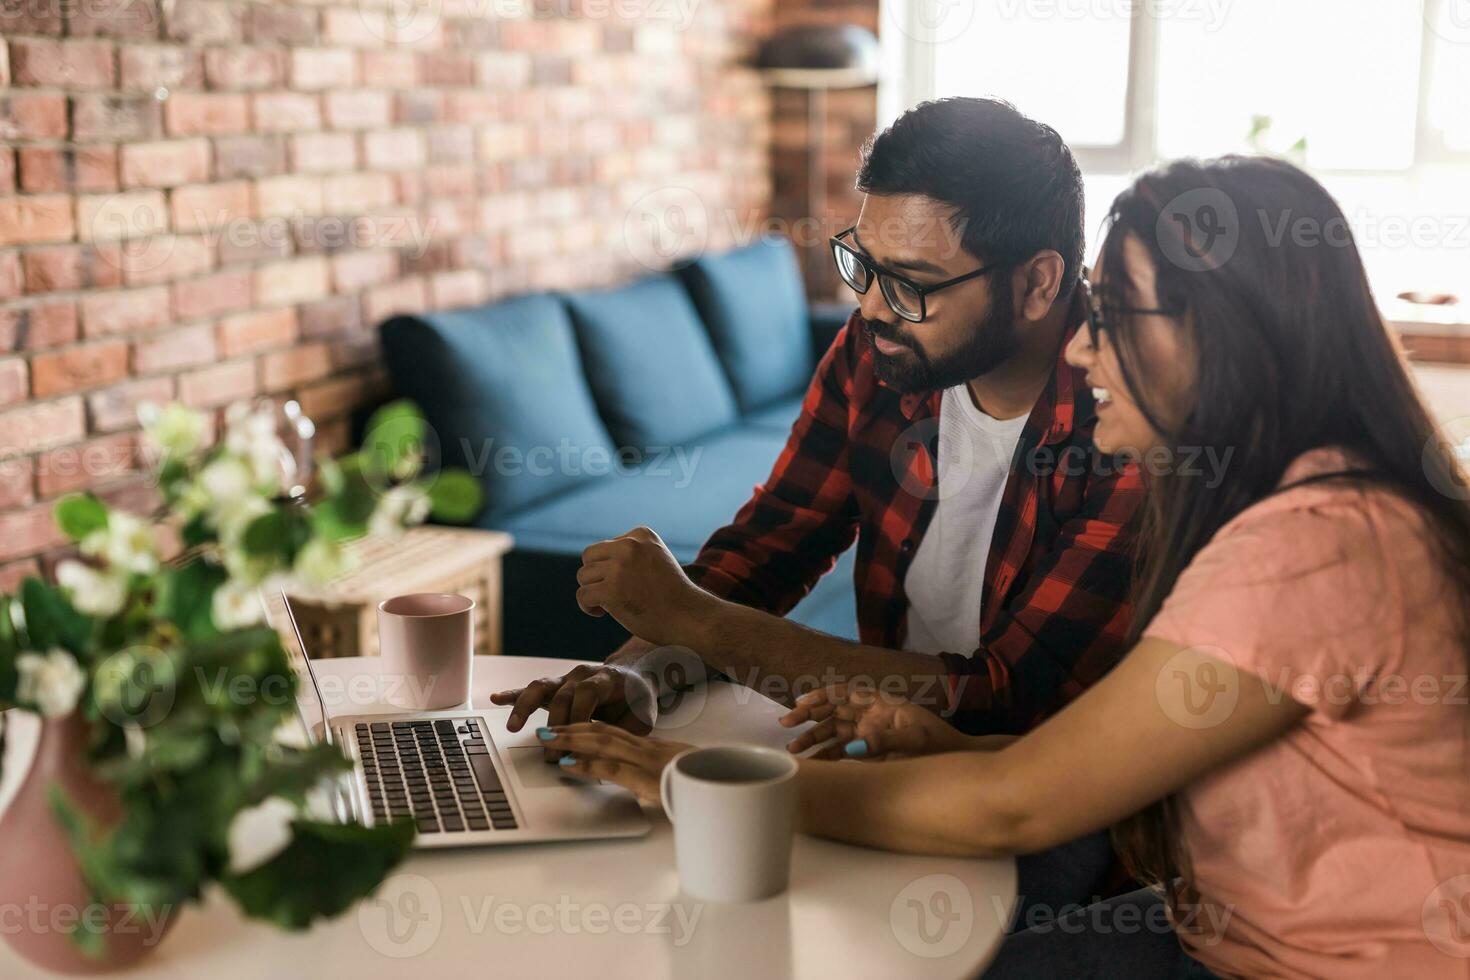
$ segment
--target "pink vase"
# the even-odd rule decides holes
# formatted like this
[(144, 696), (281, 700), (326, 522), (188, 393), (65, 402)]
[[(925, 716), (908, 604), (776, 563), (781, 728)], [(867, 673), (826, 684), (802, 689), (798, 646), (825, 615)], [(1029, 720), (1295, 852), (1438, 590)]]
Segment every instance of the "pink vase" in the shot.
[[(52, 786), (61, 787), (77, 809), (89, 816), (97, 827), (109, 827), (121, 818), (121, 804), (112, 788), (94, 778), (86, 758), (88, 726), (78, 713), (63, 719), (42, 722), (35, 758), (26, 778), (0, 820), (0, 932), (15, 952), (46, 970), (74, 974), (106, 972), (123, 969), (150, 952), (177, 917), (176, 911), (159, 921), (160, 913), (148, 914), (124, 903), (95, 903), (86, 886), (65, 833), (57, 821), (49, 800)], [(105, 949), (99, 957), (89, 956), (71, 940), (72, 932), (100, 926)]]

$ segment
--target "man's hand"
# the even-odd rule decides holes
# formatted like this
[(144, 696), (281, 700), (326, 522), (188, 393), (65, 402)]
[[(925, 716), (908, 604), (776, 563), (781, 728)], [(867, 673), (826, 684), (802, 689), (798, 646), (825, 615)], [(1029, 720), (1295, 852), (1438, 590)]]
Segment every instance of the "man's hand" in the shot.
[(577, 600), (581, 610), (592, 616), (611, 615), (632, 634), (657, 645), (697, 646), (692, 640), (705, 615), (718, 600), (692, 583), (662, 540), (651, 530), (642, 526), (617, 538), (595, 544), (584, 550), (582, 567), (577, 574), (578, 585)]
[(815, 758), (836, 759), (846, 757), (869, 759), (892, 758), (977, 748), (973, 741), (933, 713), (904, 699), (863, 686), (836, 685), (801, 696), (791, 711), (779, 720), (784, 727), (792, 727), (811, 720), (819, 722), (788, 744), (788, 751), (798, 753), (830, 739), (837, 741), (816, 753)]
[(641, 801), (656, 805), (660, 804), (660, 782), (663, 769), (679, 753), (692, 747), (688, 744), (632, 735), (621, 729), (595, 722), (554, 729), (547, 744), (555, 750), (568, 753), (560, 762), (564, 771), (593, 779), (608, 780), (634, 792)]
[[(656, 693), (651, 681), (630, 668), (604, 664), (577, 666), (563, 676), (541, 678), (522, 688), (498, 692), (491, 695), (491, 703), (499, 705), (515, 705), (506, 725), (510, 732), (519, 732), (531, 714), (543, 706), (547, 709), (549, 726), (586, 722), (595, 718), (636, 734), (645, 734), (651, 731), (656, 717)], [(555, 761), (562, 753), (548, 750), (547, 761)]]

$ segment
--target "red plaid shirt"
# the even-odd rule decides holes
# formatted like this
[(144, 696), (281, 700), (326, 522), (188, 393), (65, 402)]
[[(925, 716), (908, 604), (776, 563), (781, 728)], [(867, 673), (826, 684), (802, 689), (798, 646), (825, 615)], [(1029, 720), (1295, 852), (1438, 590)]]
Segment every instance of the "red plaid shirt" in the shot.
[[(1135, 526), (1144, 486), (1136, 468), (1095, 452), (1090, 439), (1096, 411), (1082, 374), (1061, 359), (1023, 430), (1006, 484), (985, 570), (974, 650), (942, 653), (954, 723), (971, 732), (1024, 733), (1102, 677), (1121, 656), (1131, 613), (1126, 601)], [(771, 475), (726, 527), (714, 532), (688, 570), (692, 579), (713, 594), (783, 616), (832, 568), (840, 554), (857, 541), (855, 584), (860, 638), (865, 644), (899, 650), (906, 632), (905, 578), (935, 509), (937, 434), (942, 392), (901, 394), (879, 381), (861, 320), (853, 316), (819, 364), (798, 418)]]

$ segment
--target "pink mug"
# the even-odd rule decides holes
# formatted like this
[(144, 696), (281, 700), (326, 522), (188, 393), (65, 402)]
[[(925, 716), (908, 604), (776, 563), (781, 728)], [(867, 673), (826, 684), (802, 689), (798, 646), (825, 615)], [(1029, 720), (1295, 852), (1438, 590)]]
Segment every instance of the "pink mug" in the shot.
[(378, 603), (379, 641), (382, 673), (386, 678), (403, 680), (402, 696), (391, 699), (408, 707), (430, 710), (454, 707), (468, 702), (470, 696), (474, 641), (474, 600), (462, 595), (443, 593), (418, 593), (393, 597)]

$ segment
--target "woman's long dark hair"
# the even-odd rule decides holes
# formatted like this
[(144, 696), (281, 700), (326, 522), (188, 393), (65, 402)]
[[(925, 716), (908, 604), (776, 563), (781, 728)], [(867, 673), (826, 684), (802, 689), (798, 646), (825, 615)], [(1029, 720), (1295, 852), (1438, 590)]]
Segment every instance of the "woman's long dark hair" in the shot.
[[(1304, 452), (1321, 447), (1340, 447), (1355, 461), (1351, 471), (1329, 477), (1387, 488), (1419, 509), (1462, 610), (1470, 601), (1470, 488), (1449, 446), (1436, 431), (1371, 293), (1358, 250), (1339, 207), (1317, 180), (1281, 159), (1231, 156), (1208, 161), (1182, 160), (1143, 175), (1112, 203), (1102, 254), (1099, 294), (1104, 309), (1142, 306), (1124, 270), (1124, 241), (1131, 236), (1148, 249), (1155, 269), (1159, 307), (1181, 311), (1196, 361), (1197, 383), (1187, 418), (1171, 430), (1158, 426), (1164, 410), (1147, 402), (1137, 336), (1126, 315), (1108, 318), (1128, 392), (1171, 447), (1197, 447), (1229, 459), (1224, 480), (1212, 488), (1202, 478), (1174, 473), (1152, 478), (1135, 581), (1133, 642), (1141, 636), (1192, 559), (1231, 518), (1276, 491), (1289, 465)], [(1173, 796), (1114, 827), (1114, 842), (1131, 872), (1147, 883), (1167, 885), (1190, 872)]]

